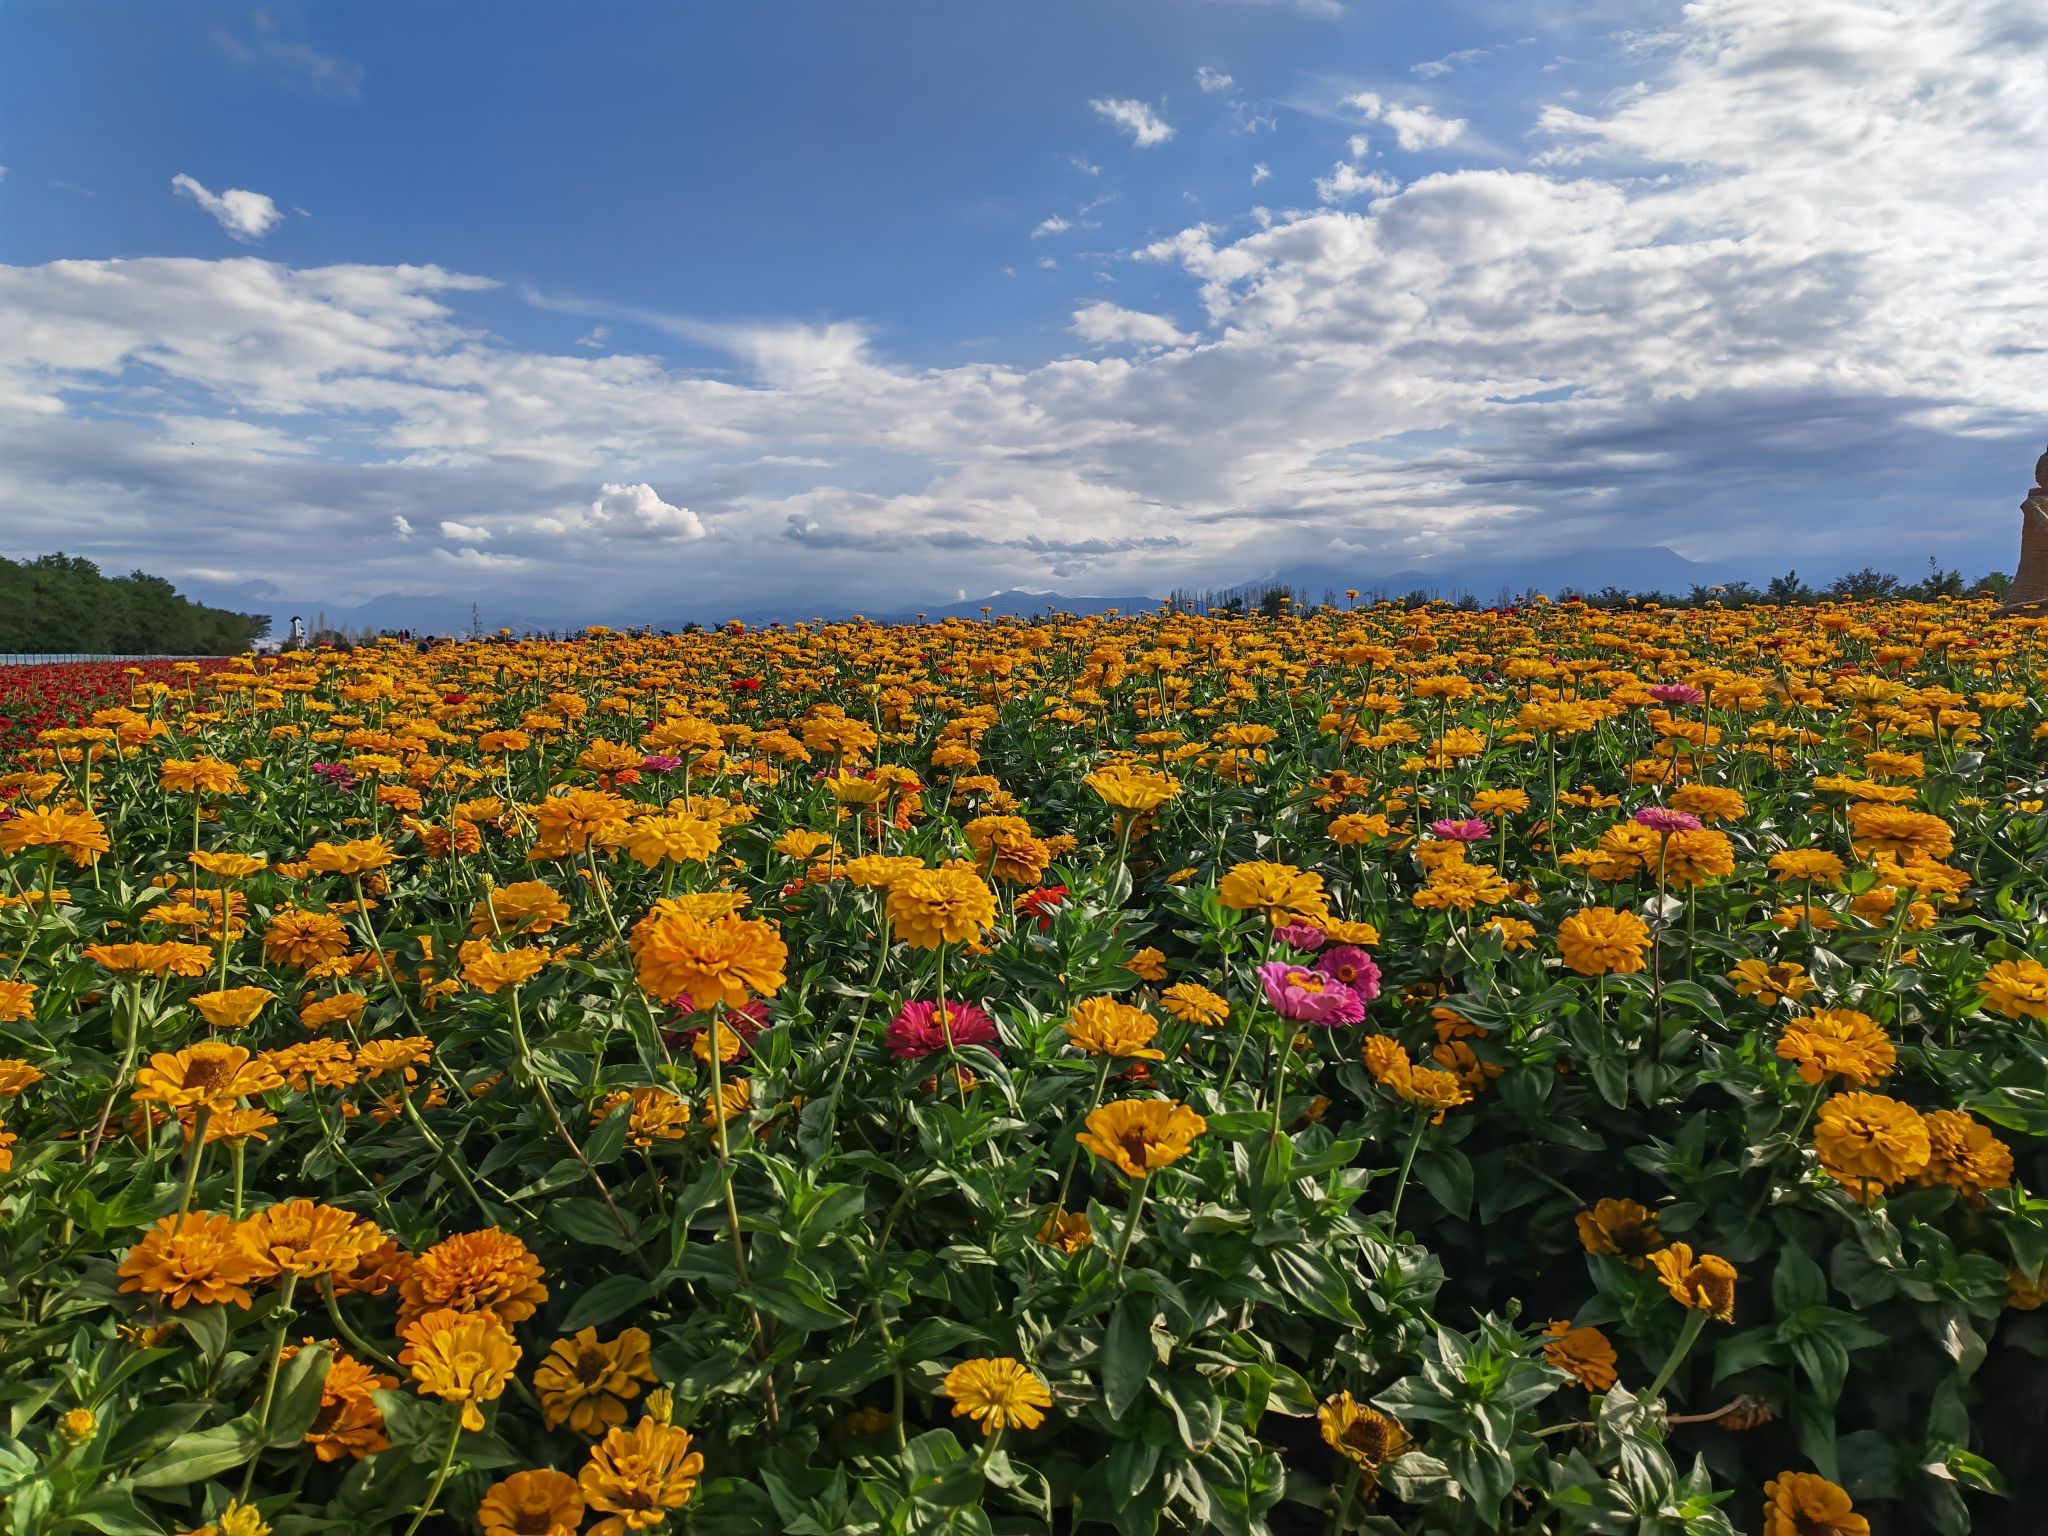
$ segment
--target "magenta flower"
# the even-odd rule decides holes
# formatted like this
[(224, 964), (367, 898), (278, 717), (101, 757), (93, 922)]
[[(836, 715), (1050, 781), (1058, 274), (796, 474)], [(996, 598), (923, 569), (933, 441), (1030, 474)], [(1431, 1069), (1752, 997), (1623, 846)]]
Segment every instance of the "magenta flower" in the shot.
[(1362, 1002), (1369, 1002), (1381, 993), (1381, 973), (1376, 963), (1366, 951), (1352, 945), (1340, 945), (1326, 951), (1319, 957), (1316, 968), (1354, 992)]
[(665, 774), (673, 772), (682, 766), (682, 759), (678, 756), (657, 753), (644, 756), (640, 771), (656, 774)]
[(1647, 691), (1654, 699), (1667, 704), (1697, 705), (1704, 702), (1705, 696), (1702, 690), (1689, 684), (1667, 683), (1650, 686)]
[(1360, 1022), (1365, 1015), (1365, 1002), (1354, 990), (1319, 970), (1308, 970), (1279, 960), (1260, 965), (1257, 969), (1268, 1000), (1283, 1019), (1327, 1026)]
[(1430, 829), (1437, 838), (1465, 843), (1477, 843), (1491, 836), (1491, 828), (1484, 819), (1476, 817), (1459, 819), (1444, 819), (1432, 823)]
[(1281, 926), (1274, 930), (1274, 936), (1281, 942), (1300, 952), (1313, 953), (1327, 941), (1327, 934), (1320, 928), (1308, 923), (1294, 923)]
[(336, 787), (343, 790), (353, 789), (357, 781), (348, 766), (344, 764), (316, 761), (312, 766), (312, 772), (317, 776), (326, 779)]
[(1699, 830), (1703, 824), (1696, 815), (1660, 806), (1647, 806), (1633, 813), (1632, 820), (1665, 835), (1681, 831)]
[(946, 1050), (950, 1041), (953, 1046), (976, 1044), (993, 1046), (999, 1041), (995, 1023), (989, 1015), (971, 1003), (949, 1000), (942, 1011), (936, 1002), (906, 1002), (887, 1028), (884, 1042), (898, 1059), (914, 1059)]

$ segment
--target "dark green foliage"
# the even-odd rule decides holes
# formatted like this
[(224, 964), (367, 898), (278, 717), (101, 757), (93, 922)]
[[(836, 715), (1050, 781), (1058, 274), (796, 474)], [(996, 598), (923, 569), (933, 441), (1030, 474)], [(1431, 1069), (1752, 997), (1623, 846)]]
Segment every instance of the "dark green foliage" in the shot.
[(0, 651), (186, 655), (231, 655), (242, 651), (267, 634), (271, 623), (267, 615), (246, 615), (201, 605), (180, 597), (169, 581), (138, 570), (123, 578), (109, 578), (90, 560), (59, 553), (20, 562), (0, 558)]

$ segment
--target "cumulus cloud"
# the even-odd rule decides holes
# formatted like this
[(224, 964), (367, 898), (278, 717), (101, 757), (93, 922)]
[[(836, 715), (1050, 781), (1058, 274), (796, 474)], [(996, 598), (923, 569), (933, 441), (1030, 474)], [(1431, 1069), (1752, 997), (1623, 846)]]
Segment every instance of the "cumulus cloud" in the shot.
[(1031, 232), (1031, 237), (1036, 238), (1066, 232), (1074, 226), (1063, 216), (1053, 215), (1042, 220)]
[(1100, 345), (1128, 344), (1152, 347), (1176, 346), (1191, 340), (1164, 317), (1128, 309), (1107, 301), (1095, 301), (1075, 311), (1071, 329), (1082, 339)]
[(1256, 186), (1270, 178), (1271, 174), (1270, 168), (1264, 163), (1256, 163), (1253, 168), (1251, 179), (1251, 185)]
[[(1643, 85), (1602, 106), (1554, 107), (1537, 122), (1541, 162), (1449, 170), (1321, 206), (1165, 231), (1129, 262), (1194, 294), (1184, 320), (1101, 302), (1068, 317), (1081, 352), (1037, 363), (906, 364), (870, 325), (631, 318), (719, 352), (718, 367), (684, 368), (647, 355), (525, 349), (506, 341), (488, 279), (422, 266), (289, 267), (257, 259), (78, 261), (0, 268), (0, 511), (18, 548), (65, 548), (179, 575), (196, 556), (303, 594), (533, 589), (590, 618), (702, 616), (703, 605), (787, 592), (893, 612), (937, 592), (1017, 584), (1109, 593), (1244, 579), (1295, 558), (1362, 575), (1436, 556), (1666, 543), (1695, 558), (1802, 569), (2005, 558), (2048, 398), (2037, 338), (2047, 333), (2048, 36), (2023, 0), (1924, 0), (1909, 16), (1877, 0), (1694, 0), (1677, 36), (1634, 64)], [(231, 433), (165, 438), (166, 414), (260, 421), (299, 451), (258, 451)], [(401, 533), (446, 523), (493, 533), (422, 560)], [(691, 538), (687, 562), (621, 558), (625, 539)], [(770, 471), (771, 457), (826, 462)]]
[(1137, 99), (1094, 99), (1090, 104), (1095, 112), (1119, 128), (1131, 134), (1135, 144), (1140, 147), (1150, 147), (1171, 139), (1176, 130), (1164, 121), (1148, 104)]
[(269, 196), (252, 191), (230, 188), (216, 195), (191, 176), (180, 172), (172, 178), (171, 184), (178, 195), (190, 200), (214, 218), (232, 238), (246, 243), (259, 240), (282, 221), (283, 215)]
[(586, 513), (590, 524), (601, 531), (667, 541), (703, 539), (706, 531), (699, 515), (688, 509), (665, 502), (648, 483), (627, 484), (605, 483)]
[(442, 520), (439, 524), (439, 532), (444, 538), (461, 543), (473, 543), (487, 541), (492, 537), (490, 530), (480, 525), (473, 525), (451, 520)]
[(1198, 67), (1195, 78), (1200, 89), (1205, 93), (1217, 93), (1229, 91), (1234, 84), (1233, 76), (1205, 65)]
[(1326, 204), (1344, 202), (1366, 195), (1381, 196), (1397, 191), (1400, 184), (1379, 172), (1361, 172), (1351, 163), (1338, 162), (1327, 176), (1316, 178), (1315, 184), (1319, 200)]
[(1346, 97), (1342, 103), (1371, 121), (1382, 122), (1393, 131), (1400, 148), (1410, 152), (1447, 147), (1461, 138), (1467, 126), (1466, 119), (1440, 117), (1428, 106), (1390, 104), (1376, 93), (1367, 91)]
[(395, 514), (390, 519), (393, 532), (399, 540), (408, 540), (413, 537), (415, 531), (409, 519), (401, 514)]

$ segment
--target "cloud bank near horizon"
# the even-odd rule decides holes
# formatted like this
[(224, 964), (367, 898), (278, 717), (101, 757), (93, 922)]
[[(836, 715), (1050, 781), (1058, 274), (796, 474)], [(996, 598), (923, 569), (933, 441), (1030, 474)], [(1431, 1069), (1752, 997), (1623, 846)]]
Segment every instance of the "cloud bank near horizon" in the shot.
[[(244, 254), (0, 265), (0, 496), (11, 554), (61, 547), (216, 583), (256, 580), (345, 601), (389, 591), (542, 591), (600, 614), (619, 600), (796, 597), (909, 607), (929, 593), (1025, 586), (1119, 593), (1242, 580), (1289, 561), (1389, 572), (1447, 552), (1482, 558), (1662, 542), (1696, 559), (1780, 569), (1999, 557), (2047, 415), (2048, 19), (2028, 4), (1954, 0), (1698, 0), (1660, 36), (1629, 39), (1642, 79), (1600, 103), (1541, 103), (1514, 152), (1479, 144), (1443, 81), (1429, 100), (1341, 90), (1295, 131), (1327, 133), (1337, 165), (1324, 198), (1214, 215), (1114, 250), (1119, 270), (1172, 277), (1186, 301), (1169, 313), (1099, 298), (1073, 304), (1065, 351), (1011, 362), (913, 363), (894, 355), (879, 320), (716, 322), (530, 293), (498, 275), (413, 264), (292, 266)], [(508, 342), (489, 317), (505, 303), (565, 308), (600, 322), (597, 343), (551, 350)], [(1127, 156), (1163, 155), (1175, 130), (1144, 101), (1093, 102)], [(276, 205), (235, 204), (193, 183), (187, 194), (245, 241), (277, 222)], [(1379, 134), (1459, 161), (1403, 177), (1367, 147)], [(695, 359), (624, 346), (621, 333), (680, 343)]]

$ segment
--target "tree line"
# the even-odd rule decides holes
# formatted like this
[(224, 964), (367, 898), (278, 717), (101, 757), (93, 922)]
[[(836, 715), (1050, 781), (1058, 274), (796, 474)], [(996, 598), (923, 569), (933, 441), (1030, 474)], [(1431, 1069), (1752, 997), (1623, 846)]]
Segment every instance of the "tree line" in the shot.
[[(1808, 584), (1794, 570), (1759, 587), (1747, 581), (1691, 586), (1687, 592), (1637, 591), (1609, 585), (1598, 590), (1566, 589), (1542, 595), (1558, 600), (1577, 599), (1599, 609), (1636, 606), (1691, 607), (1803, 606), (1826, 601), (1929, 601), (1944, 597), (1987, 596), (2002, 600), (2010, 586), (2010, 574), (1993, 571), (1972, 582), (1930, 560), (1927, 576), (1912, 582), (1868, 566), (1819, 586)], [(1216, 591), (1174, 590), (1167, 602), (1178, 611), (1222, 615), (1260, 613), (1269, 618), (1319, 607), (1342, 608), (1392, 601), (1414, 608), (1446, 600), (1467, 611), (1486, 606), (1505, 609), (1527, 601), (1537, 593), (1502, 587), (1489, 605), (1467, 590), (1416, 589), (1400, 594), (1387, 589), (1357, 589), (1356, 596), (1327, 589), (1319, 598), (1281, 582), (1264, 586)]]
[(93, 561), (58, 553), (21, 561), (0, 558), (0, 652), (61, 652), (178, 655), (233, 655), (269, 634), (270, 618), (206, 606), (179, 596), (171, 582), (138, 570), (125, 577), (106, 577)]

